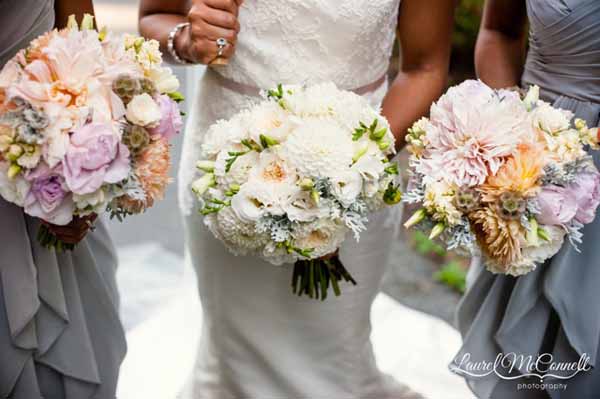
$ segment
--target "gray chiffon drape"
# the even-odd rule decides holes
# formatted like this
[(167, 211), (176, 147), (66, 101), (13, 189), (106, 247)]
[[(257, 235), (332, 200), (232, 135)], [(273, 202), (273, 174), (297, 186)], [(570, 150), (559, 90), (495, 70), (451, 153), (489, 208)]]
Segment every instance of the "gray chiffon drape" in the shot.
[[(455, 359), (456, 364), (466, 354), (470, 354), (472, 360), (494, 360), (499, 353), (514, 353), (526, 355), (553, 353), (556, 362), (575, 362), (585, 354), (589, 356), (593, 369), (566, 381), (549, 380), (544, 382), (567, 382), (567, 390), (516, 390), (516, 384), (524, 382), (540, 383), (538, 378), (507, 381), (493, 375), (486, 378), (467, 377), (467, 383), (479, 398), (535, 398), (539, 397), (566, 398), (600, 398), (600, 217), (584, 229), (585, 238), (579, 253), (567, 243), (557, 255), (528, 275), (517, 278), (493, 274), (483, 269), (477, 261), (471, 266), (477, 268), (477, 273), (458, 310), (457, 322), (464, 339), (464, 345)], [(522, 82), (524, 86), (540, 85), (543, 98), (558, 107), (571, 110), (591, 126), (598, 126), (600, 111), (600, 0), (526, 0), (530, 24), (530, 48)], [(600, 156), (596, 153), (593, 160), (600, 168)]]
[[(40, 221), (25, 215), (21, 209), (0, 199), (0, 398), (21, 399), (114, 399), (119, 368), (126, 350), (125, 337), (118, 316), (118, 299), (115, 277), (117, 261), (108, 232), (102, 223), (81, 242), (73, 252), (57, 254), (43, 248), (37, 243), (36, 236)], [(0, 66), (35, 37), (51, 29), (54, 24), (53, 0), (0, 0)]]

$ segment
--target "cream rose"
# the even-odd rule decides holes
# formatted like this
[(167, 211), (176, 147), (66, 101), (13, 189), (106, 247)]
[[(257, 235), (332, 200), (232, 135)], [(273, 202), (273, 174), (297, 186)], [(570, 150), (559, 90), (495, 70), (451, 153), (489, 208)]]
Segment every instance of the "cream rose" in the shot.
[(153, 81), (158, 91), (162, 94), (173, 93), (179, 89), (179, 81), (170, 68), (163, 67), (165, 68), (155, 68), (151, 70), (147, 73), (149, 79)]
[(131, 100), (127, 106), (126, 115), (127, 119), (134, 124), (145, 127), (154, 127), (161, 121), (161, 111), (159, 106), (149, 94), (143, 93), (144, 94), (137, 95)]

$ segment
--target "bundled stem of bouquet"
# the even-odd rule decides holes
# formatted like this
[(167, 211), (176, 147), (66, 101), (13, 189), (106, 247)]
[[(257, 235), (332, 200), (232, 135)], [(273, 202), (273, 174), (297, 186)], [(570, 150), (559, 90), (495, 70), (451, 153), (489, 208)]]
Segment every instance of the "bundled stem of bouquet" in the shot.
[(292, 290), (294, 294), (301, 295), (306, 295), (311, 298), (325, 300), (329, 289), (332, 288), (335, 295), (340, 297), (341, 291), (339, 283), (343, 280), (357, 286), (357, 283), (342, 263), (337, 255), (327, 259), (303, 260), (295, 262), (292, 279)]

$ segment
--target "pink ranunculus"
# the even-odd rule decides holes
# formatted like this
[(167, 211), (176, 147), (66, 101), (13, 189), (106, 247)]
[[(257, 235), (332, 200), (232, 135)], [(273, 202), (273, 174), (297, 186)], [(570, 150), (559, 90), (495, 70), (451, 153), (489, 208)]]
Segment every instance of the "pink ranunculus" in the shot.
[(159, 124), (157, 127), (149, 129), (149, 133), (154, 136), (158, 136), (163, 138), (169, 140), (181, 131), (183, 126), (183, 122), (181, 116), (177, 103), (166, 95), (162, 95), (157, 99), (161, 112), (161, 119)]
[(30, 182), (30, 190), (25, 200), (24, 207), (26, 213), (32, 216), (37, 217), (56, 225), (67, 225), (72, 219), (75, 206), (71, 195), (66, 188), (61, 165), (51, 168), (43, 161), (32, 171), (26, 174), (25, 178)]
[(569, 185), (568, 189), (570, 190), (576, 199), (578, 208), (575, 218), (579, 223), (587, 224), (594, 221), (596, 214), (596, 210), (600, 203), (600, 174), (595, 171), (593, 172), (589, 172), (578, 175), (573, 183)]
[(105, 183), (116, 183), (126, 178), (130, 173), (129, 151), (125, 145), (121, 143), (119, 138), (111, 126), (106, 124), (91, 123), (81, 127), (71, 135), (70, 140), (63, 163), (64, 167), (64, 173), (67, 185), (72, 192), (82, 195), (92, 193), (99, 189)]
[(538, 221), (542, 224), (549, 225), (564, 225), (570, 222), (574, 219), (578, 209), (577, 200), (572, 191), (566, 188), (554, 185), (544, 186), (537, 199), (540, 207), (541, 213), (538, 217)]

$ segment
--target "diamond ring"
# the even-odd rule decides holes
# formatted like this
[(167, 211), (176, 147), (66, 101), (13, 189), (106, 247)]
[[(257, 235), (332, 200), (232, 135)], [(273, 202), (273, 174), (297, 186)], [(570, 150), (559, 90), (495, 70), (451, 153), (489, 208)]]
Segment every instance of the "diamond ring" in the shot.
[(218, 38), (216, 42), (216, 44), (218, 48), (217, 56), (220, 57), (223, 55), (224, 50), (228, 44), (228, 41), (224, 38)]

